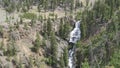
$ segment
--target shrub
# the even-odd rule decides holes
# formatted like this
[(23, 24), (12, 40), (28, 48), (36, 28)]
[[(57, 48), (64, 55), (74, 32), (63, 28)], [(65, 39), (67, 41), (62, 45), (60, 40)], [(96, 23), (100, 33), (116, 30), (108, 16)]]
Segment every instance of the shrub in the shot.
[(41, 39), (40, 41), (39, 33), (37, 33), (36, 36), (36, 40), (34, 42), (34, 48), (33, 46), (32, 51), (37, 52), (38, 52), (39, 48), (41, 44)]
[(31, 19), (37, 19), (37, 15), (33, 13), (23, 13), (25, 14), (21, 15), (22, 18)]
[(16, 41), (11, 40), (13, 41), (9, 41), (11, 42), (9, 43), (6, 51), (4, 51), (4, 54), (7, 56), (12, 56), (16, 55), (15, 42)]

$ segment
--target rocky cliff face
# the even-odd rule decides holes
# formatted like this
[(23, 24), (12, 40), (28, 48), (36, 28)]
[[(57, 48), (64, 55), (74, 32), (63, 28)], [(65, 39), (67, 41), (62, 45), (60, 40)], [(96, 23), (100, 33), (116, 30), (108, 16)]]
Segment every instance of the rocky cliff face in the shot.
[[(37, 67), (33, 64), (36, 63), (39, 65), (45, 64), (42, 66), (48, 66), (44, 63), (47, 62), (48, 62), (47, 56), (49, 56), (51, 50), (50, 49), (52, 45), (50, 42), (49, 36), (45, 37), (49, 39), (45, 39), (44, 34), (43, 36), (41, 32), (45, 32), (42, 30), (46, 29), (43, 27), (43, 23), (42, 23), (39, 21), (38, 21), (34, 24), (35, 25), (31, 27), (29, 24), (31, 23), (29, 22), (25, 22), (23, 23), (27, 23), (26, 26), (23, 24), (18, 24), (20, 25), (15, 24), (7, 27), (8, 29), (5, 28), (4, 25), (0, 27), (2, 28), (1, 31), (1, 43), (0, 48), (1, 48), (0, 52), (1, 56), (0, 60), (1, 60), (0, 64), (2, 68), (4, 67), (7, 68), (7, 67), (14, 68), (22, 66), (27, 68), (29, 67), (33, 68)], [(57, 48), (59, 50), (55, 51), (57, 52), (57, 56), (55, 57), (59, 57), (56, 59), (60, 61), (60, 59), (59, 59), (61, 56), (65, 47), (67, 47), (68, 44), (67, 41), (66, 41), (62, 39), (58, 36), (57, 36), (59, 32), (56, 31), (59, 31), (59, 27), (58, 24), (60, 24), (59, 18), (58, 21), (54, 22), (52, 25), (52, 27), (53, 25), (52, 30), (54, 30), (54, 28), (57, 35), (55, 36)], [(34, 43), (37, 37), (36, 36), (37, 33), (39, 33), (40, 39), (41, 44), (39, 44), (40, 46), (37, 53), (34, 52), (30, 49), (35, 46)], [(11, 48), (15, 48), (14, 49), (15, 54), (12, 54), (13, 49)], [(39, 61), (35, 61), (38, 60), (39, 57), (40, 58)], [(13, 41), (12, 43), (8, 43), (12, 41)], [(9, 46), (11, 47), (8, 47)], [(9, 53), (11, 54), (8, 54)]]

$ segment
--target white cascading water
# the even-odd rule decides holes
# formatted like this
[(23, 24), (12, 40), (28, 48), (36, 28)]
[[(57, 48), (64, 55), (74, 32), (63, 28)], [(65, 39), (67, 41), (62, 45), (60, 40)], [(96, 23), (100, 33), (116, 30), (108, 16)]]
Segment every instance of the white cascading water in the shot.
[(80, 33), (81, 35), (80, 26), (80, 21), (78, 21), (75, 23), (75, 27), (70, 33), (70, 38), (69, 43), (73, 43), (72, 44), (68, 46), (73, 46), (71, 47), (73, 48), (69, 49), (68, 53), (69, 52), (68, 64), (69, 68), (75, 68), (75, 66), (74, 62), (75, 64), (74, 59), (75, 48), (75, 44), (76, 44), (79, 39), (80, 41), (80, 36), (81, 38)]
[(74, 49), (70, 49), (69, 51), (69, 55), (68, 64), (69, 68), (74, 68)]

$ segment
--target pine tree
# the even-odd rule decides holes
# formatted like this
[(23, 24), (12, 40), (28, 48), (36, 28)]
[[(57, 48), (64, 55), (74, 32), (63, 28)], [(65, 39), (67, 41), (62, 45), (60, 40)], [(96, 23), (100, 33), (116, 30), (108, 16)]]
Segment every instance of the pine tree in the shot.
[(7, 51), (4, 51), (4, 54), (7, 56), (14, 56), (16, 53), (15, 45), (15, 41), (13, 40), (11, 40), (10, 43), (8, 43)]
[(4, 27), (0, 26), (0, 36), (3, 37), (3, 28)]
[(47, 32), (47, 24), (48, 23), (44, 22), (43, 29), (42, 33), (43, 33), (44, 38), (47, 39), (47, 35), (48, 37)]
[(66, 20), (65, 23), (63, 19), (61, 19), (61, 22), (59, 31), (59, 35), (62, 39), (66, 39), (67, 38), (70, 31), (70, 25)]
[(19, 22), (16, 23), (16, 27), (18, 30), (19, 26)]
[(70, 24), (66, 21), (64, 25), (63, 33), (64, 31), (63, 35), (63, 37), (65, 40), (68, 36), (70, 29)]
[(57, 63), (57, 44), (54, 32), (53, 31), (50, 33), (50, 37), (51, 47), (51, 56), (52, 62), (52, 66), (56, 67)]
[(20, 24), (23, 24), (23, 20), (20, 16)]
[(4, 6), (5, 7), (9, 6), (10, 0), (3, 0)]
[(4, 42), (4, 41), (3, 39), (0, 43), (0, 49), (3, 50)]
[(73, 13), (74, 5), (74, 3), (75, 5), (74, 0), (70, 0), (70, 12)]
[(26, 29), (28, 29), (28, 24), (26, 23), (24, 23), (24, 29), (28, 30)]
[(63, 55), (64, 64), (67, 68), (68, 64), (68, 51), (67, 47), (65, 47)]
[(47, 23), (47, 34), (49, 37), (52, 29), (52, 23), (50, 19), (51, 18), (48, 18)]
[(38, 11), (39, 13), (41, 10), (41, 5), (39, 3), (37, 7)]
[(34, 43), (34, 48), (33, 46), (32, 51), (37, 52), (38, 52), (39, 48), (40, 48), (41, 42), (40, 37), (38, 32), (36, 35), (36, 39)]
[(81, 63), (83, 58), (81, 53), (80, 50), (82, 49), (79, 49), (76, 53), (76, 68), (80, 68), (81, 67)]
[(84, 63), (82, 63), (82, 68), (90, 68), (89, 64), (87, 60), (86, 58)]
[(44, 7), (45, 13), (47, 11), (48, 7), (48, 0), (43, 0), (43, 5), (42, 6)]
[(63, 38), (63, 34), (64, 34), (63, 30), (64, 28), (63, 23), (63, 19), (60, 19), (60, 25), (59, 29), (60, 27), (59, 32), (59, 36)]
[(34, 20), (33, 18), (30, 23), (32, 27), (33, 27), (36, 22), (35, 18)]
[(28, 11), (30, 8), (30, 0), (26, 0), (26, 3), (25, 1)]
[(61, 68), (64, 68), (65, 66), (63, 55), (61, 55), (60, 60), (60, 64)]

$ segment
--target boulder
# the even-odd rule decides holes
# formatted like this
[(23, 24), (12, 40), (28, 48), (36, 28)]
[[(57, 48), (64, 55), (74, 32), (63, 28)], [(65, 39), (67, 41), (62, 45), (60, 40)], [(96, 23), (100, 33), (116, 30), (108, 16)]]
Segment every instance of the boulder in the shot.
[(2, 50), (1, 52), (0, 50), (0, 56), (3, 56), (4, 55)]
[(0, 64), (0, 68), (3, 68), (2, 65), (3, 64)]
[(10, 33), (11, 38), (14, 40), (19, 40), (20, 39), (20, 35), (18, 31), (14, 31)]
[(14, 68), (12, 63), (11, 62), (7, 62), (4, 67), (5, 68)]
[(25, 65), (25, 66), (29, 66), (28, 59), (27, 57), (23, 55), (22, 57), (21, 55), (21, 63)]

